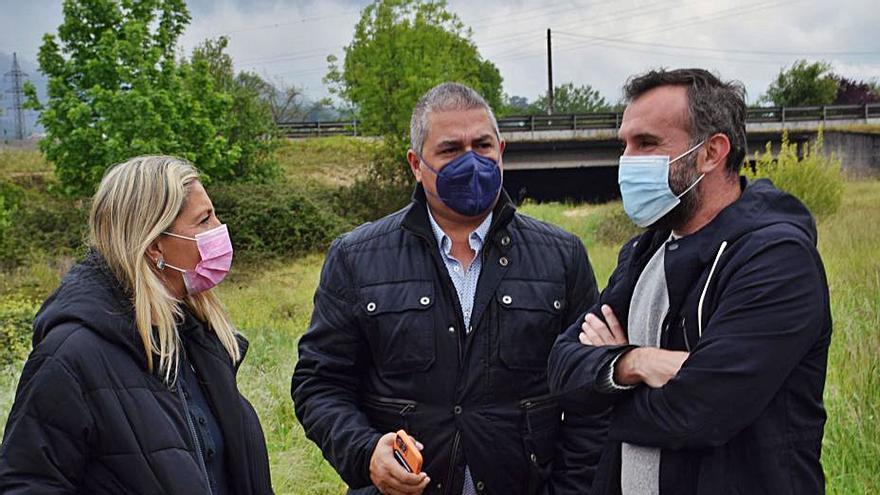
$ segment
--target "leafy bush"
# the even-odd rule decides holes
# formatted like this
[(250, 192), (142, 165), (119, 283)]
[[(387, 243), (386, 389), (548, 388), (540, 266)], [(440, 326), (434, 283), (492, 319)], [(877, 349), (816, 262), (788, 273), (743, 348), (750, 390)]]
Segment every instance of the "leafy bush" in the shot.
[(399, 209), (408, 203), (414, 186), (414, 179), (406, 161), (406, 152), (408, 148), (408, 142), (405, 138), (389, 135), (384, 137), (381, 145), (375, 148), (371, 161), (364, 173), (358, 175), (352, 186), (339, 190), (339, 213), (359, 223), (374, 220)]
[(755, 152), (755, 165), (754, 170), (745, 167), (745, 174), (750, 178), (769, 178), (776, 187), (795, 196), (803, 202), (818, 219), (835, 213), (842, 203), (843, 179), (841, 173), (841, 161), (835, 156), (828, 156), (823, 153), (823, 136), (821, 130), (813, 144), (807, 143), (803, 145), (803, 156), (799, 160), (796, 143), (790, 143), (787, 132), (783, 133), (781, 148), (777, 156), (774, 157), (769, 141), (762, 156)]
[(20, 296), (14, 295), (10, 297), (4, 297), (0, 302), (0, 365), (9, 365), (25, 359), (30, 351), (33, 320), (40, 305), (34, 301), (26, 299)]
[(329, 206), (313, 199), (300, 188), (290, 184), (281, 183), (272, 185), (266, 184), (239, 184), (210, 187), (209, 193), (218, 215), (223, 222), (228, 224), (236, 253), (250, 260), (283, 257), (287, 258), (311, 251), (323, 249), (348, 226)]
[(0, 239), (0, 266), (10, 266), (20, 264), (31, 255), (35, 253), (46, 253), (55, 256), (67, 256), (81, 254), (84, 250), (87, 227), (88, 204), (86, 200), (73, 198), (48, 191), (44, 188), (31, 188), (25, 189), (15, 185), (0, 181), (0, 196), (5, 198), (8, 215), (8, 225)]
[(622, 206), (618, 202), (618, 207), (603, 211), (596, 222), (595, 233), (596, 242), (618, 246), (642, 232), (643, 230), (636, 226), (628, 216)]
[(6, 206), (6, 201), (4, 196), (2, 190), (0, 190), (0, 238), (6, 238), (6, 232), (10, 225), (10, 217), (12, 213), (11, 209)]

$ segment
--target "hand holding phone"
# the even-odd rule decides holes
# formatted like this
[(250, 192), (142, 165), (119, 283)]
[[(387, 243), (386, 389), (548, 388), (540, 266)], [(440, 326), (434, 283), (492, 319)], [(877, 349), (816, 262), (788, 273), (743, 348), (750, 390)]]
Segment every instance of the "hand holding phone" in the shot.
[(393, 449), (395, 459), (410, 473), (416, 474), (421, 472), (423, 462), (423, 458), (419, 450), (410, 436), (403, 430), (399, 430), (396, 434)]

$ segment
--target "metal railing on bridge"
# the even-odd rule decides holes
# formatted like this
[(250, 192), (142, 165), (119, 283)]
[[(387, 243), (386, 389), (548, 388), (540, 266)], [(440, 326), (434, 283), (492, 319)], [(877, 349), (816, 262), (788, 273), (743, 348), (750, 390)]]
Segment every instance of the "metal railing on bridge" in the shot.
[[(880, 118), (880, 102), (861, 105), (845, 105), (794, 107), (761, 107), (747, 108), (746, 123), (785, 123), (812, 121), (823, 122), (847, 120), (866, 120)], [(498, 119), (499, 128), (502, 133), (546, 131), (618, 129), (622, 120), (622, 112), (606, 112), (604, 113), (511, 116)], [(358, 136), (358, 121), (321, 121), (319, 122), (290, 122), (278, 123), (278, 127), (282, 134), (291, 138), (303, 138), (336, 135)]]
[(277, 126), (282, 135), (292, 138), (303, 138), (339, 135), (354, 136), (358, 136), (358, 122), (355, 120), (347, 121), (328, 121), (306, 122), (278, 122)]

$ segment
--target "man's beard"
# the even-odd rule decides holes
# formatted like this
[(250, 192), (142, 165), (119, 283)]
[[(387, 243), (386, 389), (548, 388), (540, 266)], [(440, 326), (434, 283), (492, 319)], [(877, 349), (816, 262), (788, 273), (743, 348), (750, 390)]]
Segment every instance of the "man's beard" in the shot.
[[(698, 184), (680, 198), (680, 203), (668, 213), (662, 217), (649, 227), (660, 231), (673, 230), (679, 230), (691, 220), (701, 205), (702, 199), (700, 184)], [(701, 177), (696, 165), (698, 154), (694, 153), (679, 160), (677, 164), (673, 164), (669, 180), (671, 190), (677, 197)]]

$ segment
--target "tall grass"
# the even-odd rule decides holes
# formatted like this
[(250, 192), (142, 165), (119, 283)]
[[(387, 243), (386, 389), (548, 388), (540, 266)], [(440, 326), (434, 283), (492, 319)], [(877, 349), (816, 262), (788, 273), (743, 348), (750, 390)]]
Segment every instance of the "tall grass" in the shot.
[[(880, 181), (846, 182), (840, 211), (819, 221), (820, 248), (826, 267), (831, 291), (834, 326), (825, 397), (828, 414), (823, 456), (829, 494), (880, 494), (880, 309)], [(251, 347), (238, 376), (241, 391), (252, 401), (261, 418), (268, 443), (274, 486), (278, 494), (328, 495), (344, 493), (344, 485), (319, 451), (307, 438), (295, 418), (290, 397), (290, 379), (297, 358), (296, 343), (306, 329), (312, 312), (312, 300), (323, 257), (317, 254), (291, 261), (254, 264), (235, 263), (230, 277), (218, 289), (240, 330), (250, 339)], [(618, 243), (604, 242), (595, 234), (605, 218), (621, 208), (620, 203), (600, 205), (528, 204), (521, 209), (524, 213), (558, 225), (578, 235), (585, 242), (601, 288), (616, 265)], [(0, 299), (16, 294), (43, 299), (53, 290), (71, 260), (30, 256), (24, 264), (0, 273)], [(22, 363), (0, 368), (0, 430), (6, 422)], [(9, 165), (0, 158), (0, 175), (28, 171), (26, 166)], [(327, 154), (315, 144), (311, 163), (317, 168)], [(355, 150), (354, 143), (342, 156)]]
[(823, 458), (830, 494), (880, 494), (880, 181), (847, 183), (839, 213), (820, 223), (819, 249), (825, 263), (831, 294), (834, 331), (830, 350), (825, 398), (829, 418), (824, 441)]
[(288, 179), (298, 182), (310, 180), (333, 186), (347, 186), (352, 184), (356, 176), (367, 168), (373, 152), (381, 144), (374, 138), (357, 138), (342, 136), (327, 137), (284, 141), (275, 152), (275, 156), (281, 166), (283, 175)]
[(53, 171), (53, 167), (43, 157), (43, 155), (33, 150), (21, 148), (7, 147), (0, 146), (0, 177), (5, 177), (9, 178), (21, 175), (48, 174)]
[(335, 472), (324, 460), (319, 450), (305, 438), (303, 430), (294, 415), (290, 391), (290, 381), (297, 358), (297, 340), (307, 327), (311, 314), (313, 293), (317, 284), (322, 261), (322, 256), (312, 255), (286, 265), (280, 264), (268, 267), (258, 272), (238, 272), (219, 286), (221, 298), (226, 304), (240, 330), (250, 341), (250, 350), (238, 374), (240, 391), (251, 401), (261, 418), (270, 454), (270, 464), (275, 491), (280, 494), (343, 494), (344, 486)]

